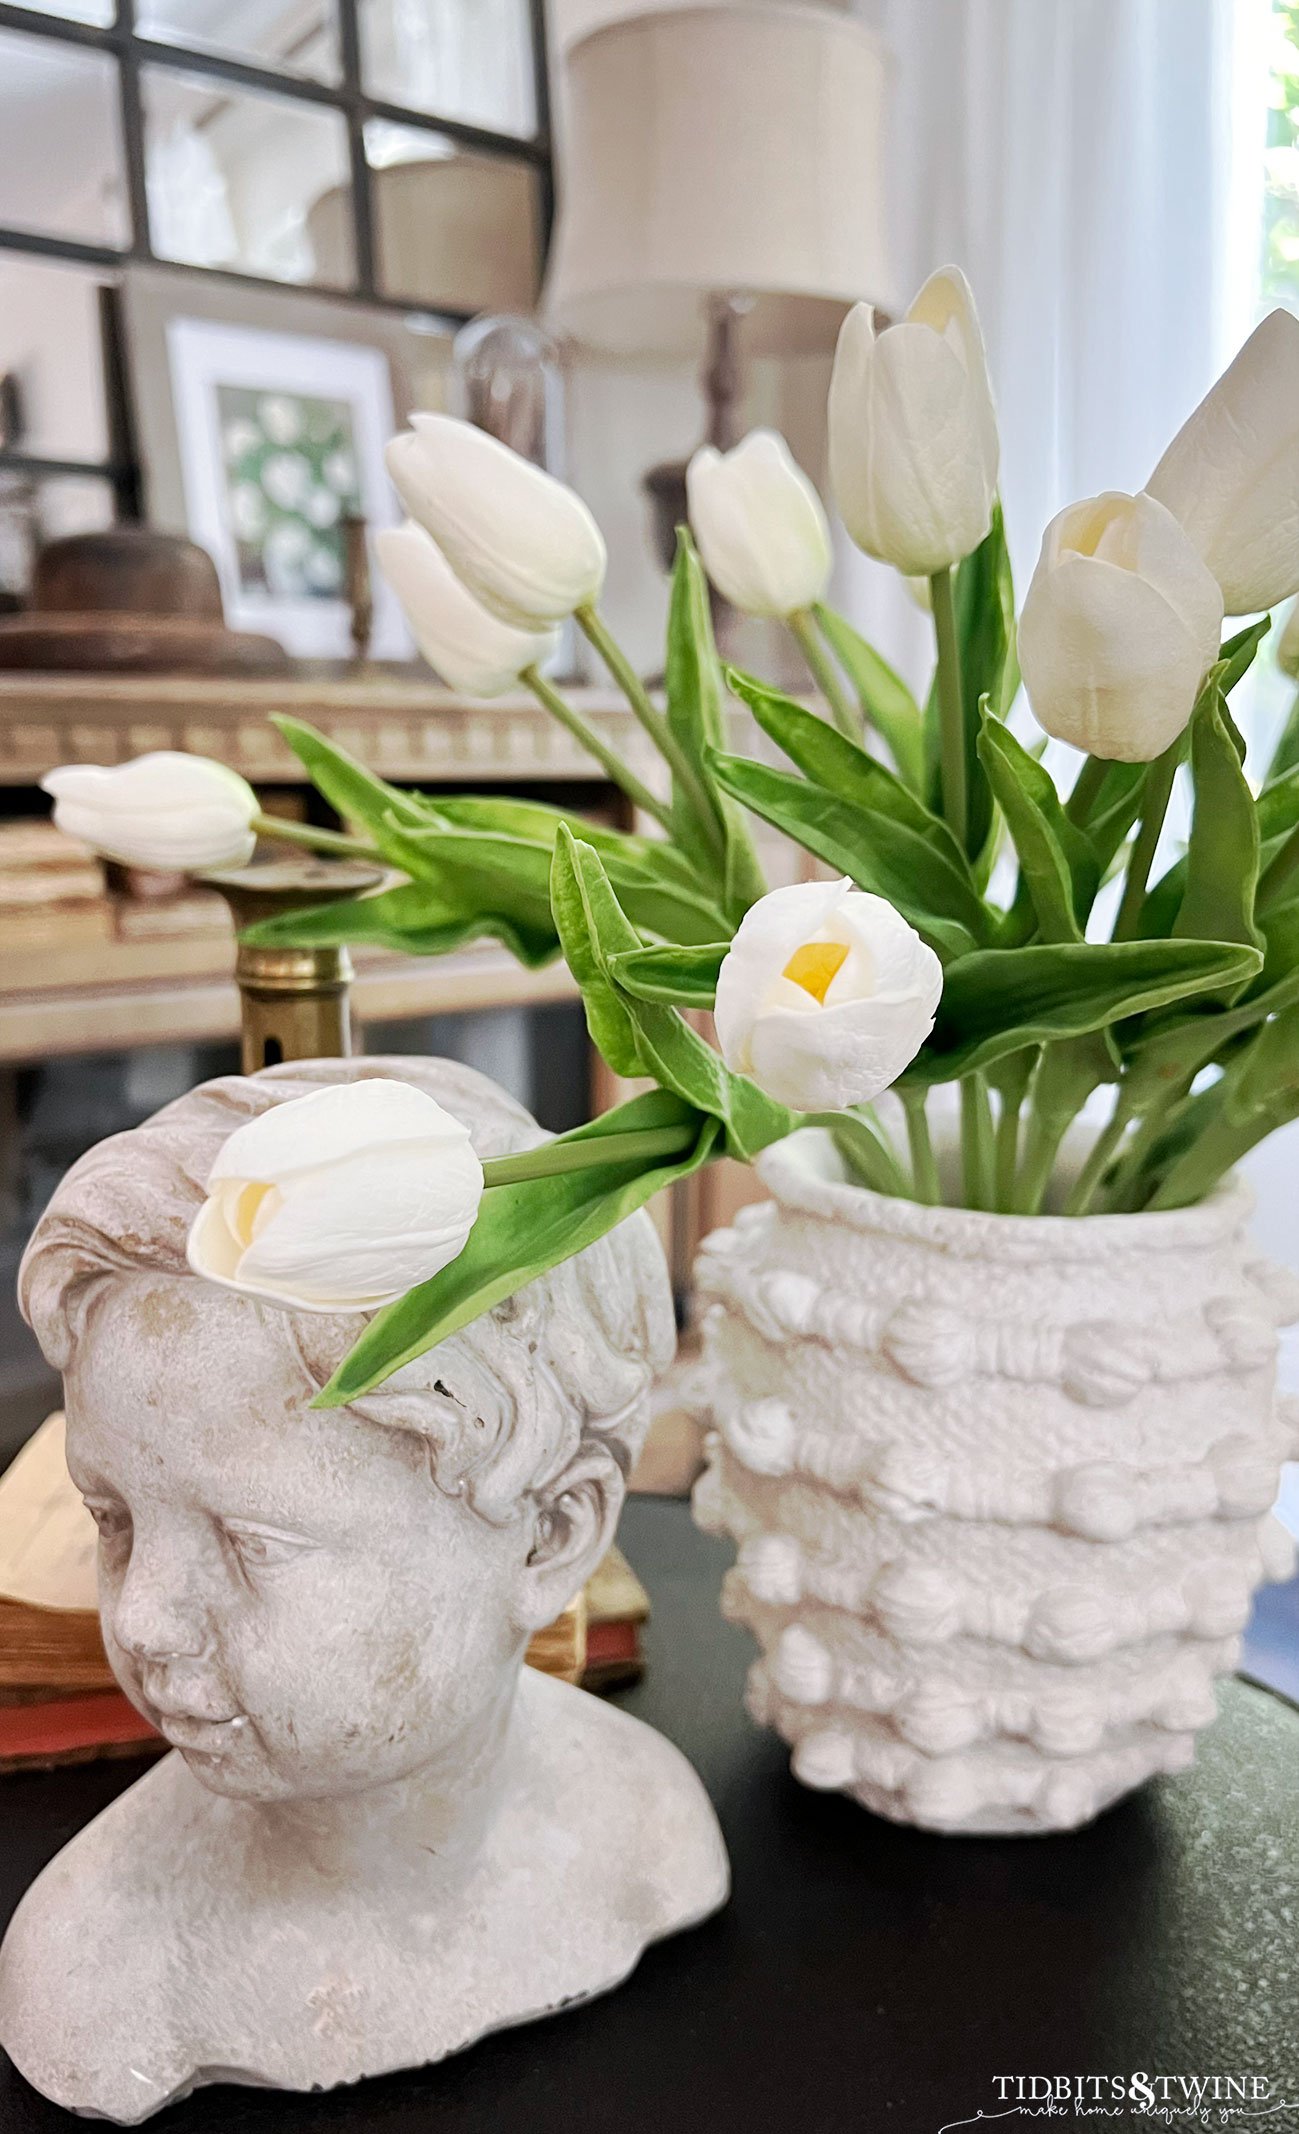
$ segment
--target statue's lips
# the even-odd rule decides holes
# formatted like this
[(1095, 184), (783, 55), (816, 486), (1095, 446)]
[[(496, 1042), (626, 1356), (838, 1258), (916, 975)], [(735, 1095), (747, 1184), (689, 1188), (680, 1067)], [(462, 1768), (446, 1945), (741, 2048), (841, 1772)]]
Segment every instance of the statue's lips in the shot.
[(237, 1713), (218, 1719), (207, 1718), (188, 1711), (158, 1707), (145, 1697), (146, 1715), (169, 1742), (178, 1749), (214, 1754), (236, 1743), (248, 1724), (245, 1715)]

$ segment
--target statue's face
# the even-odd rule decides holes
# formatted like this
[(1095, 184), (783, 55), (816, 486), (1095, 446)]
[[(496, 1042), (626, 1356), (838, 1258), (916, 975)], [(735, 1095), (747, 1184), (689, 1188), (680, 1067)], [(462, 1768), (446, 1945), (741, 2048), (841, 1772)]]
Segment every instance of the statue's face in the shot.
[(486, 1738), (513, 1691), (523, 1639), (514, 1617), (528, 1538), (523, 1522), (498, 1530), (432, 1484), (424, 1449), (409, 1435), (310, 1406), (311, 1389), (270, 1309), (194, 1279), (138, 1276), (111, 1285), (96, 1303), (66, 1381), (68, 1467), (100, 1524), (100, 1609), (108, 1655), (123, 1688), (213, 1791), (247, 1799), (328, 1798), (463, 1758), (467, 1740)]

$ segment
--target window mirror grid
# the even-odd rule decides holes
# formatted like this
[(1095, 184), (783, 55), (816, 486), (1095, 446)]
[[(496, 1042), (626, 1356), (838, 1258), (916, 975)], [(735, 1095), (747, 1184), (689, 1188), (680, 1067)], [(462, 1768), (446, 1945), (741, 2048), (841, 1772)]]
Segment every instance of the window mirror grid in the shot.
[[(372, 308), (453, 326), (482, 308), (481, 275), (452, 269), (412, 277), (398, 253), (394, 272), (394, 210), (382, 186), (376, 198), (373, 142), (413, 124), (427, 140), (433, 131), (467, 170), (480, 168), (492, 193), (518, 201), (521, 252), (534, 255), (539, 277), (553, 206), (543, 0), (492, 0), (492, 22), (509, 15), (509, 64), (494, 90), (486, 57), (472, 53), (471, 21), (485, 19), (478, 0), (0, 0), (0, 39), (19, 38), (45, 74), (65, 64), (96, 84), (117, 158), (93, 226), (43, 211), (6, 208), (0, 187), (0, 267), (46, 262), (106, 270), (98, 278), (111, 283), (128, 261), (170, 260), (188, 274), (263, 289), (268, 279), (291, 290), (329, 284)], [(250, 91), (244, 110), (263, 108), (266, 95), (292, 99), (304, 124), (309, 110), (330, 143), (321, 194), (325, 236), (311, 236), (313, 200), (299, 201), (306, 237), (297, 247), (287, 227), (279, 256), (247, 258), (247, 248), (161, 244), (150, 209), (148, 90), (164, 69), (219, 91)], [(135, 470), (116, 463), (111, 453), (35, 451), (0, 428), (0, 468), (38, 477), (82, 475), (111, 482), (123, 510), (131, 510)], [(421, 68), (405, 77), (386, 62), (417, 23)], [(324, 272), (306, 258), (316, 242), (330, 257)], [(387, 8), (405, 27), (400, 36), (384, 21)]]

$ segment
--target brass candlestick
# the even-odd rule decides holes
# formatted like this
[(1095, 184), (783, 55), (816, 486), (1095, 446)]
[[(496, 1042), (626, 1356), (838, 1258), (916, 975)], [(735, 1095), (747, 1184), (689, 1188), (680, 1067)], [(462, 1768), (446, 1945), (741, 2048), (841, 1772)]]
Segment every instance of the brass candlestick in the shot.
[[(241, 995), (241, 1069), (248, 1075), (263, 1067), (297, 1059), (351, 1056), (349, 988), (354, 972), (346, 946), (257, 947), (238, 940), (235, 975)], [(326, 861), (303, 855), (205, 876), (229, 904), (238, 934), (258, 921), (359, 895), (380, 885), (383, 870), (355, 861)]]

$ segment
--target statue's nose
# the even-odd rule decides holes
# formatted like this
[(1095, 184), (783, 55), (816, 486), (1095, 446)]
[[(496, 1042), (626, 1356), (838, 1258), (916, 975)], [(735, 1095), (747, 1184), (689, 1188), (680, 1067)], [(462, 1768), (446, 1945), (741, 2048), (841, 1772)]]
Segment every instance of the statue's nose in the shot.
[(142, 1548), (138, 1540), (111, 1612), (111, 1633), (121, 1648), (145, 1663), (201, 1657), (207, 1650), (211, 1636), (208, 1614), (196, 1585), (193, 1564), (187, 1566), (179, 1553), (154, 1547)]

